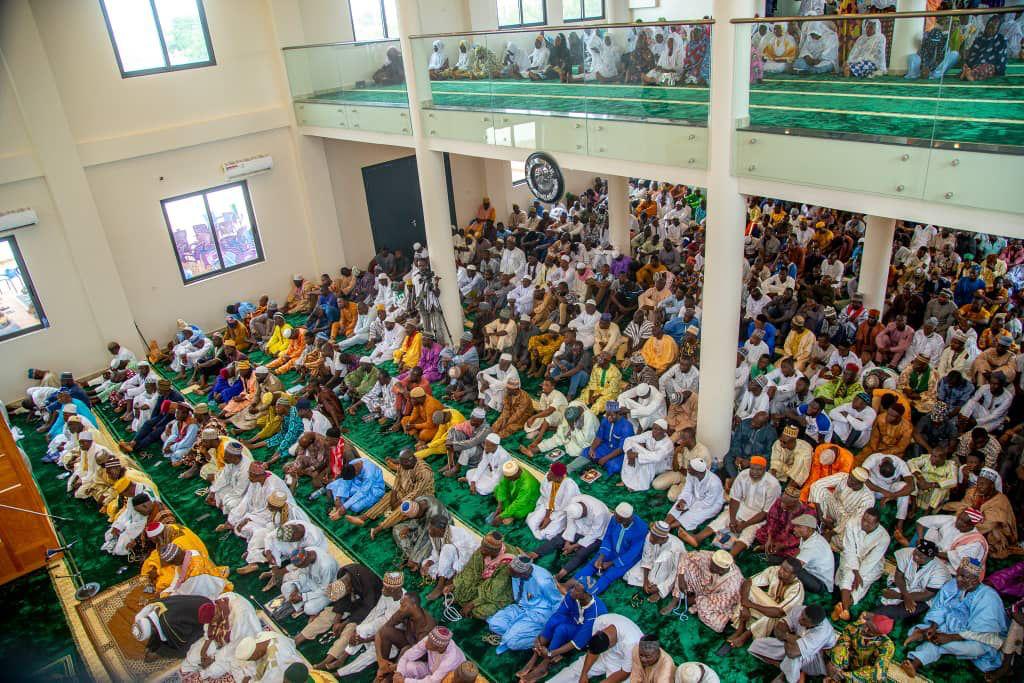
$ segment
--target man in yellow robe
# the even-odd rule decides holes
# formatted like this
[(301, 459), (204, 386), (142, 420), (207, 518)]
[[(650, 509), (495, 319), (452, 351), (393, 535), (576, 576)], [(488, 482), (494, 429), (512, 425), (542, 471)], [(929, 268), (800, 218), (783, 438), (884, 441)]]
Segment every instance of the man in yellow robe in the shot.
[(607, 353), (603, 353), (598, 356), (597, 362), (591, 373), (589, 381), (586, 387), (581, 393), (579, 398), (588, 406), (595, 415), (599, 415), (604, 412), (606, 402), (615, 399), (620, 392), (622, 377), (620, 369), (615, 365), (611, 363), (611, 356)]
[(666, 371), (676, 360), (677, 352), (677, 344), (671, 336), (664, 334), (662, 325), (655, 323), (652, 335), (644, 344), (641, 351), (645, 364), (651, 367), (660, 375)]
[(177, 566), (164, 563), (160, 557), (160, 551), (169, 544), (173, 543), (183, 550), (195, 551), (208, 558), (209, 554), (205, 545), (199, 537), (187, 527), (178, 524), (154, 522), (148, 525), (145, 530), (146, 535), (155, 546), (141, 566), (140, 575), (147, 584), (153, 587), (156, 593), (160, 594), (171, 584), (177, 570)]
[(283, 314), (279, 312), (274, 315), (274, 326), (270, 338), (265, 347), (266, 353), (271, 356), (276, 357), (286, 350), (290, 342), (289, 337), (284, 331), (293, 329), (291, 325), (287, 323)]
[(436, 411), (432, 417), (433, 421), (437, 424), (437, 430), (434, 436), (425, 447), (415, 452), (417, 458), (424, 459), (433, 455), (447, 453), (447, 437), (451, 428), (466, 421), (465, 417), (458, 411), (453, 408), (447, 408)]
[(183, 550), (176, 541), (166, 544), (159, 552), (159, 558), (169, 572), (167, 585), (162, 589), (158, 589), (157, 595), (161, 598), (176, 594), (203, 595), (212, 599), (224, 592), (233, 590), (233, 585), (227, 578), (230, 570), (226, 567), (217, 566), (206, 556), (195, 550)]
[(799, 315), (795, 315), (791, 321), (791, 329), (785, 339), (783, 346), (783, 357), (789, 357), (793, 358), (796, 370), (801, 372), (805, 370), (810, 360), (816, 335), (805, 327), (805, 319)]
[(400, 372), (407, 370), (418, 364), (422, 348), (422, 335), (417, 329), (415, 323), (410, 322), (405, 325), (406, 330), (406, 334), (400, 346), (393, 354), (393, 358)]

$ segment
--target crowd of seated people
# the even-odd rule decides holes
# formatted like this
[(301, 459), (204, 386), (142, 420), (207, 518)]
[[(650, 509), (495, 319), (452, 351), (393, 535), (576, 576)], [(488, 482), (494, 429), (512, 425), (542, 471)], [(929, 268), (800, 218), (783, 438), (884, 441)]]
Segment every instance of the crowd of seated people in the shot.
[[(115, 343), (109, 368), (92, 383), (36, 369), (23, 408), (42, 420), (55, 470), (69, 473), (68, 494), (95, 502), (111, 523), (100, 551), (142, 559), (141, 577), (167, 608), (140, 611), (134, 632), (154, 651), (180, 657), (183, 680), (245, 679), (254, 670), (306, 672), (294, 644), (322, 638), (332, 646), (318, 667), (349, 676), (376, 665), (379, 680), (476, 680), (476, 670), (434, 615), (443, 603), (492, 633), (497, 654), (520, 650), (526, 663), (507, 680), (551, 680), (717, 680), (713, 663), (741, 646), (792, 682), (814, 675), (834, 680), (883, 680), (894, 663), (911, 676), (956, 658), (972, 671), (1008, 677), (1024, 633), (1020, 520), (1024, 466), (1022, 241), (898, 222), (883, 310), (866, 307), (857, 287), (866, 225), (862, 215), (752, 196), (745, 227), (742, 310), (735, 340), (704, 339), (701, 330), (706, 215), (703, 192), (683, 185), (630, 181), (630, 247), (620, 252), (609, 245), (606, 182), (598, 181), (555, 205), (513, 206), (506, 217), (487, 201), (454, 235), (460, 293), (469, 318), (454, 340), (416, 305), (433, 282), (425, 249), (380, 250), (370, 263), (310, 280), (297, 273), (284, 299), (230, 304), (223, 332), (180, 322), (174, 339), (143, 362)], [(221, 532), (236, 534), (247, 544), (235, 567), (216, 567), (183, 520), (175, 520), (145, 469), (158, 456), (205, 488)], [(701, 344), (736, 343), (732, 440), (727, 452), (713, 452), (696, 437)], [(721, 647), (680, 665), (674, 637), (643, 629), (604, 593), (620, 584), (634, 586), (652, 619), (687, 608)], [(264, 572), (267, 591), (281, 592), (304, 628), (296, 640), (259, 630), (248, 600), (231, 592), (229, 573)], [(402, 562), (381, 577), (362, 564), (336, 565), (322, 529), (305, 510), (329, 510), (328, 531), (341, 537), (363, 525)], [(479, 536), (458, 524), (436, 484), (438, 474), (456, 480), (460, 495), (486, 501), (492, 531)], [(404, 449), (379, 460), (353, 448), (341, 431), (362, 424), (406, 437)], [(587, 495), (590, 469), (615, 482), (622, 493), (650, 492), (645, 505)], [(100, 405), (115, 410), (133, 436), (119, 445), (104, 437), (93, 411)], [(193, 635), (179, 643), (159, 625), (175, 604)], [(188, 401), (165, 377), (173, 373), (204, 388)], [(407, 572), (428, 583), (423, 595), (401, 588)], [(512, 549), (504, 535), (522, 528), (534, 540)], [(896, 662), (893, 628), (905, 629), (906, 655)], [(315, 490), (308, 500), (295, 497), (296, 484), (309, 478)], [(294, 371), (298, 382), (291, 392), (280, 381)], [(535, 376), (542, 382), (533, 396), (523, 387)]]

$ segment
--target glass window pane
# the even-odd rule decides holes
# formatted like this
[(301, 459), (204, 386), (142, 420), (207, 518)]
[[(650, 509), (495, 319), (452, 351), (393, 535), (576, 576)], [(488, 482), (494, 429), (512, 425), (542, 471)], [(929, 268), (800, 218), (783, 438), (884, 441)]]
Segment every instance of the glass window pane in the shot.
[(563, 20), (566, 21), (579, 20), (582, 16), (582, 10), (583, 0), (563, 0)]
[(359, 41), (380, 39), (385, 37), (383, 19), (381, 11), (381, 0), (349, 0), (350, 8), (355, 40)]
[(254, 230), (251, 224), (249, 208), (242, 186), (236, 185), (206, 194), (214, 224), (215, 231), (225, 266), (229, 268), (259, 259)]
[(512, 178), (512, 184), (515, 185), (526, 181), (525, 166), (525, 161), (509, 161), (510, 165)]
[(163, 202), (164, 207), (175, 247), (186, 282), (195, 278), (221, 269), (222, 265), (217, 253), (209, 223), (202, 195), (194, 195), (188, 197)]
[(522, 0), (522, 20), (524, 24), (537, 24), (544, 23), (545, 17), (544, 0)]
[(0, 238), (0, 340), (21, 333), (49, 325), (35, 292), (13, 237)]
[(103, 0), (114, 38), (115, 46), (121, 61), (123, 71), (127, 73), (166, 66), (157, 29), (150, 4), (139, 0)]
[(497, 0), (497, 6), (498, 22), (499, 26), (511, 26), (520, 24), (519, 4), (519, 0)]
[(171, 65), (183, 65), (209, 61), (210, 57), (196, 0), (156, 0), (155, 4)]
[(386, 28), (387, 36), (393, 38), (399, 35), (397, 11), (396, 8), (396, 0), (384, 0), (384, 7), (386, 22)]
[(603, 0), (583, 0), (585, 18), (590, 19), (598, 19), (604, 17), (604, 4)]

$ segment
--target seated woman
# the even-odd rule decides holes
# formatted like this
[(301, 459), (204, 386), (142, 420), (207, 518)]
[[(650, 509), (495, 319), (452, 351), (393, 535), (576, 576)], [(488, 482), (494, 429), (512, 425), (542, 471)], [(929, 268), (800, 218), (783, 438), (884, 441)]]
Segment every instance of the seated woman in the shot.
[(622, 57), (622, 52), (613, 42), (611, 34), (605, 34), (602, 40), (595, 37), (588, 42), (587, 47), (590, 54), (590, 67), (584, 74), (573, 79), (579, 81), (594, 81), (606, 83), (619, 81), (620, 75), (620, 65)]
[(477, 80), (489, 79), (498, 77), (501, 73), (502, 67), (494, 52), (482, 44), (477, 44), (471, 49), (469, 65), (470, 78)]
[(385, 63), (373, 73), (372, 80), (378, 85), (391, 85), (400, 84), (404, 82), (403, 60), (400, 52), (396, 47), (391, 47), (387, 50)]
[(683, 69), (685, 54), (678, 48), (679, 38), (675, 34), (671, 34), (667, 37), (664, 49), (660, 53), (653, 69), (642, 77), (643, 82), (650, 85), (675, 85), (679, 79)]
[(445, 78), (456, 79), (470, 79), (469, 65), (470, 57), (470, 49), (466, 40), (459, 40), (458, 55), (455, 65), (448, 70), (445, 74)]
[(529, 53), (527, 68), (521, 75), (532, 80), (539, 80), (544, 78), (549, 68), (550, 62), (550, 51), (542, 35), (538, 35), (534, 42), (534, 49)]
[(444, 43), (439, 39), (433, 41), (432, 46), (432, 51), (428, 63), (428, 72), (430, 80), (443, 80), (447, 78), (446, 73), (449, 69), (449, 60), (444, 51)]
[(1007, 61), (1007, 42), (1005, 37), (999, 33), (1001, 19), (999, 15), (994, 15), (986, 22), (984, 30), (974, 41), (964, 60), (960, 78), (967, 81), (985, 80), (1005, 74)]
[(502, 61), (500, 76), (506, 78), (525, 78), (530, 65), (530, 56), (524, 54), (522, 50), (514, 42), (508, 41)]
[(657, 59), (651, 49), (649, 34), (645, 31), (640, 31), (636, 36), (635, 47), (624, 56), (625, 68), (624, 83), (640, 83), (644, 75), (654, 68)]
[(887, 70), (886, 45), (885, 37), (881, 30), (879, 21), (875, 19), (868, 19), (863, 23), (863, 33), (859, 36), (851, 49), (843, 72), (845, 77), (867, 78), (885, 74)]
[(795, 39), (787, 32), (787, 23), (776, 23), (773, 27), (773, 35), (763, 42), (763, 56), (764, 60), (763, 71), (767, 73), (782, 73), (790, 70), (791, 66), (797, 55), (797, 45)]
[(711, 65), (711, 55), (710, 36), (708, 27), (701, 25), (692, 27), (689, 41), (685, 47), (685, 58), (683, 62), (682, 75), (686, 83), (691, 84), (705, 85), (709, 81)]
[(572, 75), (572, 61), (564, 33), (558, 33), (551, 48), (544, 47), (548, 52), (547, 68), (541, 70), (531, 67), (529, 74), (530, 80), (552, 80), (557, 79), (563, 82), (568, 82)]
[(811, 22), (799, 51), (799, 56), (793, 64), (793, 73), (804, 74), (808, 73), (817, 74), (831, 73), (837, 70), (839, 50), (839, 38), (835, 31), (823, 22)]

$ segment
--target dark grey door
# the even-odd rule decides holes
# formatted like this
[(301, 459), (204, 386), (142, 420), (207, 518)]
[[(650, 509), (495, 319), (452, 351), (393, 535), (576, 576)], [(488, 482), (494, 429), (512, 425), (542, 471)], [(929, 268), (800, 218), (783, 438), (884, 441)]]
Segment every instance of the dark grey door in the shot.
[(364, 185), (375, 248), (402, 249), (408, 257), (415, 242), (426, 244), (422, 204), (415, 155), (365, 167), (362, 171)]

